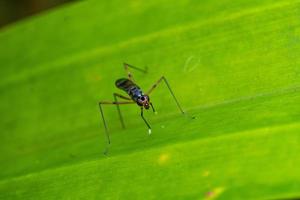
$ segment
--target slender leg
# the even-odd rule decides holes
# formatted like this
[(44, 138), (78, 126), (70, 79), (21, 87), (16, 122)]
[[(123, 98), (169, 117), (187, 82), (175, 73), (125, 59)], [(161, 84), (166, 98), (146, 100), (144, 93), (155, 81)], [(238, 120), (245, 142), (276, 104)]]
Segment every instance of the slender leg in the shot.
[(124, 63), (124, 67), (129, 79), (129, 80), (133, 80), (133, 78), (131, 73), (128, 68), (130, 67), (131, 68), (142, 72), (147, 73), (147, 68), (145, 69), (141, 69), (139, 68), (126, 63)]
[(121, 102), (113, 101), (115, 102), (105, 101), (100, 101), (99, 103), (99, 107), (100, 111), (104, 126), (105, 130), (105, 132), (107, 139), (108, 144), (110, 144), (111, 143), (109, 133), (107, 127), (107, 126), (104, 115), (102, 107), (102, 104), (115, 105), (132, 104), (136, 102)]
[(175, 96), (168, 82), (164, 76), (162, 76), (148, 91), (146, 94), (148, 95), (156, 88), (159, 83), (163, 80), (167, 86), (171, 94), (177, 105), (177, 106), (183, 115), (184, 113), (184, 112)]
[(155, 110), (152, 103), (150, 101), (150, 105), (154, 113), (155, 113)]
[[(116, 104), (117, 109), (119, 116), (122, 128), (126, 128), (125, 127), (124, 121), (120, 110), (119, 104)], [(117, 97), (128, 100), (132, 100), (130, 98), (116, 93), (113, 93), (114, 99), (116, 103), (117, 101)]]
[(141, 107), (141, 116), (148, 128), (148, 130), (149, 136), (151, 133), (151, 128), (149, 124), (146, 120), (143, 115), (143, 107)]

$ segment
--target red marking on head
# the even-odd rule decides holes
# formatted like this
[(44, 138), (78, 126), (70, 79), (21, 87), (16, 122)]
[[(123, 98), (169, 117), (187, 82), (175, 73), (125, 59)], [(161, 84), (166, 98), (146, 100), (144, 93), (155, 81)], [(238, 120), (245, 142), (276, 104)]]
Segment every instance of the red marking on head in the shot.
[(150, 96), (145, 95), (141, 96), (138, 100), (138, 103), (144, 107), (145, 109), (149, 109), (150, 105), (150, 101), (149, 97)]

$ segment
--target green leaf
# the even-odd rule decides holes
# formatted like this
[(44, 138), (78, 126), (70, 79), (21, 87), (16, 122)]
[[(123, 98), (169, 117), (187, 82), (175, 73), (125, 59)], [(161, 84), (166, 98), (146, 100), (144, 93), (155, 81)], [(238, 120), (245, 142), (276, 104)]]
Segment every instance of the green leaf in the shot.
[[(21, 22), (1, 30), (0, 35), (0, 112), (2, 116), (0, 120), (0, 199), (265, 199), (294, 198), (300, 196), (300, 172), (299, 168), (300, 132), (300, 56), (300, 2), (295, 0), (212, 1), (174, 1), (166, 0), (147, 2), (114, 0), (109, 2), (89, 1), (77, 2)], [(98, 106), (98, 100), (113, 100), (112, 92), (124, 93), (114, 87), (115, 80), (126, 76), (122, 62), (149, 69), (148, 74), (132, 71), (135, 80), (145, 91), (163, 75), (167, 78), (179, 101), (187, 114), (182, 116), (163, 82), (154, 91), (150, 98), (159, 114), (146, 111), (145, 116), (153, 128), (151, 137), (141, 118), (139, 106), (123, 104), (121, 108), (127, 129), (122, 130), (115, 106), (106, 105), (104, 111), (111, 137), (108, 157), (102, 154), (107, 145)]]

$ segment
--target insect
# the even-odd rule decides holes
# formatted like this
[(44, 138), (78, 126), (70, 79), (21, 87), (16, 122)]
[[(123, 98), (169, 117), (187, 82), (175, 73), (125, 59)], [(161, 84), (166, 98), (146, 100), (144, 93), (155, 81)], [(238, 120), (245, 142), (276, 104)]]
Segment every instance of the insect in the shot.
[[(113, 93), (114, 101), (100, 101), (99, 104), (100, 111), (103, 122), (106, 135), (108, 144), (112, 143), (111, 142), (108, 130), (103, 111), (102, 105), (116, 105), (120, 120), (122, 127), (125, 128), (124, 121), (120, 109), (119, 105), (133, 104), (137, 104), (141, 109), (140, 115), (143, 120), (148, 128), (148, 134), (151, 134), (151, 127), (143, 115), (144, 109), (148, 110), (151, 106), (153, 113), (155, 110), (149, 96), (152, 91), (157, 87), (157, 85), (163, 81), (166, 85), (176, 104), (182, 114), (185, 114), (174, 94), (166, 78), (162, 76), (154, 83), (145, 94), (138, 85), (134, 82), (133, 77), (129, 69), (130, 68), (146, 73), (147, 73), (147, 69), (141, 69), (126, 63), (124, 63), (124, 67), (127, 74), (128, 78), (122, 78), (118, 79), (115, 83), (116, 87), (126, 92), (129, 96), (125, 96), (117, 93)], [(117, 97), (125, 100), (127, 101), (118, 101)]]

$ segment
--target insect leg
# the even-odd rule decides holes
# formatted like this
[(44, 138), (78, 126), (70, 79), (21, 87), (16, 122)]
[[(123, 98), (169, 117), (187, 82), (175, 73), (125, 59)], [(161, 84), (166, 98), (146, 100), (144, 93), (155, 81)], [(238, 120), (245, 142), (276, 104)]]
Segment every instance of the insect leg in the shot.
[(163, 80), (167, 86), (171, 94), (177, 105), (177, 106), (183, 115), (184, 113), (184, 112), (175, 96), (167, 80), (164, 76), (162, 76), (147, 92), (146, 94), (148, 95), (156, 88), (159, 83)]
[(148, 130), (149, 136), (151, 133), (151, 128), (149, 124), (146, 120), (143, 115), (143, 107), (141, 107), (141, 116), (148, 128)]
[(150, 105), (154, 113), (155, 113), (155, 110), (153, 105), (150, 101)]
[[(119, 104), (116, 104), (117, 109), (119, 116), (122, 127), (122, 128), (126, 128), (125, 127), (124, 121), (120, 110)], [(128, 100), (132, 100), (130, 98), (116, 93), (113, 93), (114, 99), (116, 103), (117, 101), (117, 97)]]
[(113, 101), (115, 102), (105, 101), (100, 101), (99, 103), (99, 107), (100, 111), (104, 126), (105, 130), (105, 132), (107, 139), (108, 144), (110, 144), (111, 143), (109, 134), (107, 126), (104, 115), (102, 107), (102, 104), (109, 105), (115, 105), (132, 104), (135, 102), (121, 102)]
[(146, 69), (142, 69), (131, 65), (126, 63), (124, 63), (124, 67), (129, 79), (129, 80), (133, 80), (133, 78), (131, 72), (130, 73), (129, 68), (131, 68), (142, 72), (147, 73), (147, 66)]

